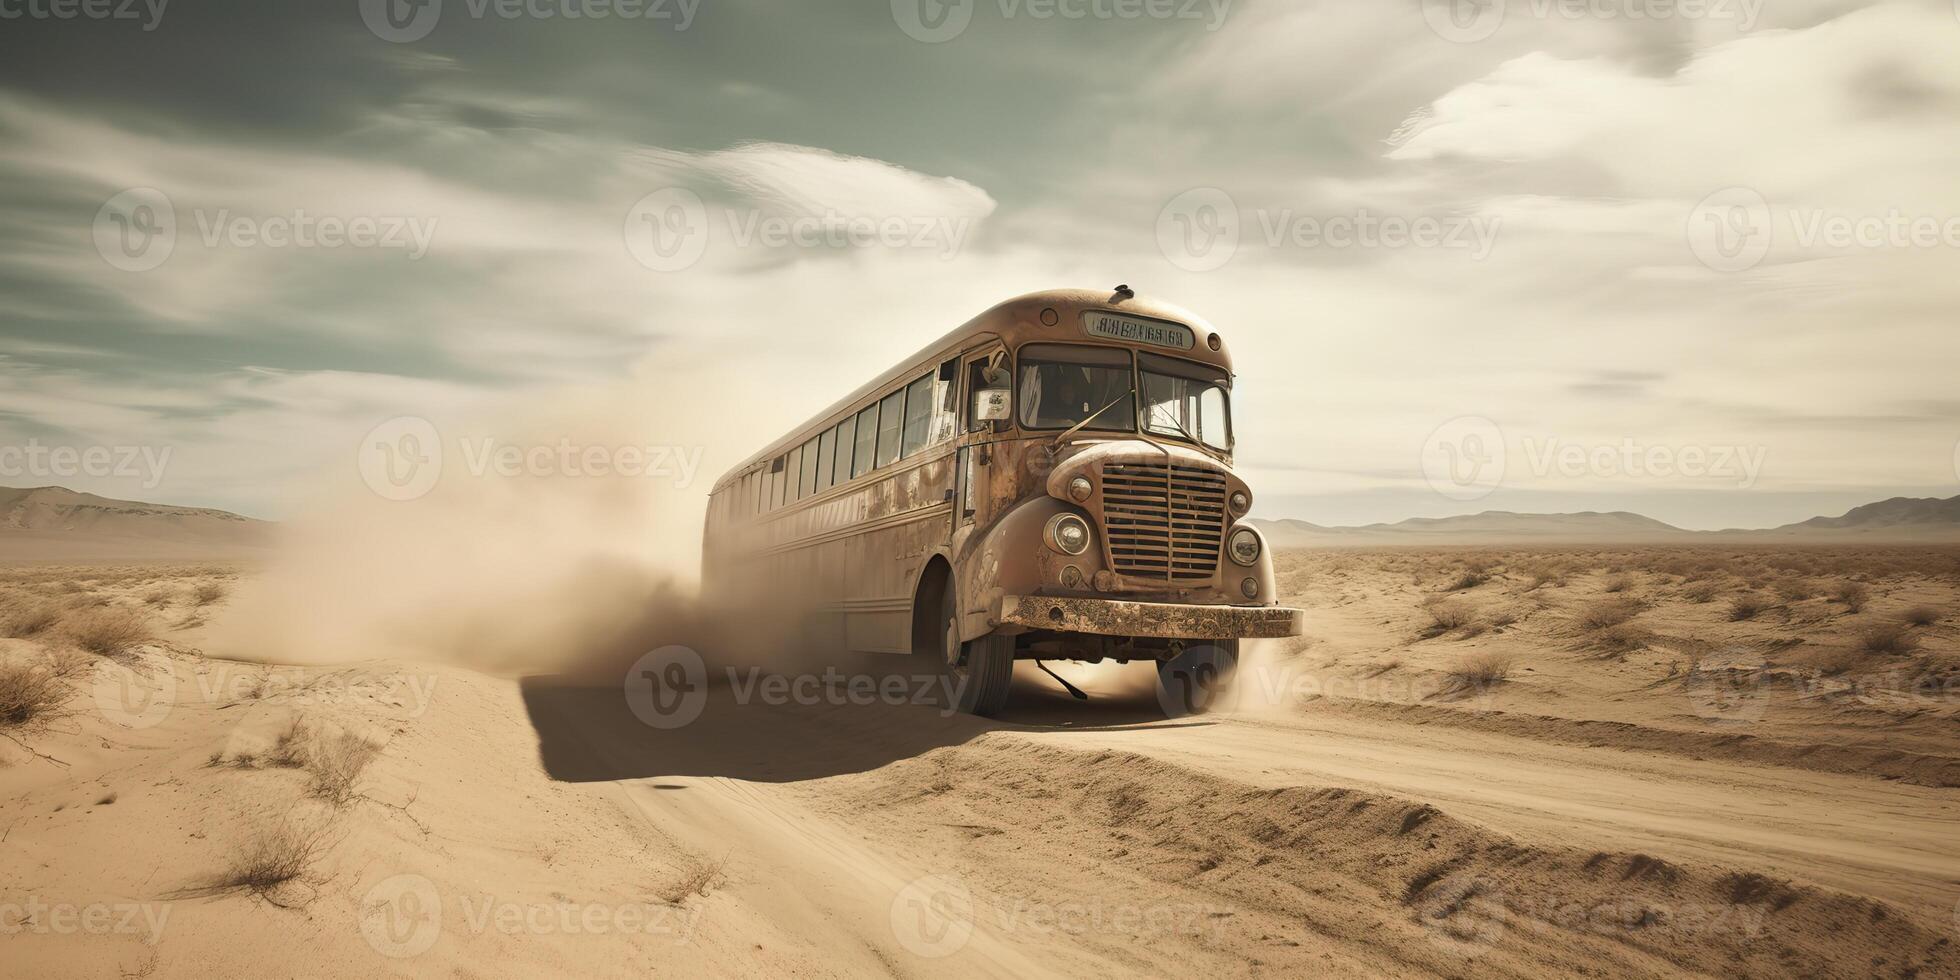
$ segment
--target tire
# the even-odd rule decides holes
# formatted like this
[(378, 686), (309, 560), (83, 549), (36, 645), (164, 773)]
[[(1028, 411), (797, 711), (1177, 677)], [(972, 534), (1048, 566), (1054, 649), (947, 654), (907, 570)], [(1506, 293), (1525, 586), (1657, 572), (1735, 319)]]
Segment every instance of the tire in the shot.
[(1221, 641), (1194, 641), (1175, 658), (1158, 661), (1156, 690), (1160, 706), (1167, 717), (1174, 718), (1206, 713), (1218, 707), (1228, 694), (1236, 673), (1239, 643), (1233, 639)]
[(940, 620), (944, 631), (943, 668), (954, 681), (953, 700), (958, 710), (981, 717), (992, 717), (1002, 710), (1009, 699), (1014, 659), (1014, 637), (991, 634), (964, 643), (959, 640), (955, 622), (957, 593), (950, 578), (942, 596)]

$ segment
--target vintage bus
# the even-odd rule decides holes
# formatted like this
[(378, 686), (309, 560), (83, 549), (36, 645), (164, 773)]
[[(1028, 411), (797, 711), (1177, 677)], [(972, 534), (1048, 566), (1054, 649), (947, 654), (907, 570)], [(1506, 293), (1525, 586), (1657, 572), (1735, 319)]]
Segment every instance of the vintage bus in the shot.
[(1244, 522), (1253, 494), (1232, 466), (1231, 359), (1222, 334), (1189, 312), (1118, 287), (1113, 291), (1064, 290), (1034, 293), (996, 305), (887, 371), (723, 475), (713, 488), (704, 535), (703, 587), (709, 597), (791, 596), (805, 614), (806, 639), (818, 647), (910, 655), (953, 678), (959, 709), (986, 716), (1003, 709), (1015, 660), (1144, 661), (1156, 665), (1161, 693), (1192, 711), (1205, 708), (1234, 663), (1240, 638), (1291, 636), (1302, 632), (1302, 612), (1278, 605), (1270, 555), (1260, 532)]

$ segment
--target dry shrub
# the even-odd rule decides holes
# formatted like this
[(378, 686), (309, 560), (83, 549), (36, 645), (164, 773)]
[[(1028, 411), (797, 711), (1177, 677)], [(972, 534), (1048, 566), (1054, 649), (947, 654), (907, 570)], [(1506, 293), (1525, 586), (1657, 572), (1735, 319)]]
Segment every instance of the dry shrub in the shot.
[(1609, 575), (1602, 583), (1602, 591), (1609, 593), (1622, 593), (1633, 587), (1633, 580), (1631, 576), (1624, 573)]
[(1461, 571), (1449, 584), (1444, 587), (1443, 591), (1448, 592), (1462, 591), (1474, 588), (1489, 581), (1491, 577), (1486, 567), (1474, 564)]
[(725, 879), (724, 870), (729, 858), (727, 854), (715, 862), (698, 859), (682, 870), (681, 876), (660, 895), (669, 905), (681, 905), (690, 895), (705, 897)]
[(145, 604), (155, 607), (161, 607), (169, 604), (175, 596), (174, 590), (167, 587), (158, 587), (148, 592), (144, 598)]
[(1859, 665), (1863, 658), (1858, 652), (1846, 649), (1831, 649), (1817, 652), (1808, 657), (1809, 664), (1821, 674), (1827, 676), (1834, 676), (1845, 673)]
[(73, 693), (73, 689), (52, 672), (36, 667), (11, 662), (0, 664), (0, 728), (33, 728), (56, 716)]
[(1652, 634), (1645, 630), (1629, 624), (1620, 624), (1601, 629), (1594, 638), (1594, 642), (1601, 650), (1612, 656), (1622, 656), (1644, 648), (1652, 638)]
[(288, 814), (277, 821), (256, 830), (234, 854), (230, 866), (211, 885), (207, 891), (246, 890), (274, 905), (288, 906), (279, 896), (282, 886), (305, 879), (309, 870), (332, 844), (330, 823), (308, 828)]
[(271, 766), (283, 768), (299, 768), (306, 765), (310, 740), (310, 732), (303, 719), (295, 718), (277, 735), (273, 746), (264, 756), (265, 762)]
[(196, 605), (200, 607), (214, 603), (223, 598), (227, 593), (226, 587), (219, 582), (205, 582), (198, 585), (193, 592), (193, 598)]
[(1761, 613), (1773, 607), (1773, 603), (1761, 596), (1749, 594), (1731, 599), (1729, 609), (1729, 618), (1733, 621), (1751, 620)]
[(1598, 601), (1590, 605), (1580, 612), (1577, 621), (1582, 628), (1591, 631), (1600, 630), (1619, 625), (1628, 621), (1641, 612), (1644, 607), (1637, 601), (1622, 598)]
[(1492, 652), (1482, 652), (1463, 657), (1449, 670), (1448, 677), (1469, 685), (1486, 686), (1507, 680), (1513, 662), (1510, 656)]
[(1698, 604), (1704, 604), (1712, 601), (1720, 591), (1719, 584), (1711, 580), (1696, 580), (1688, 583), (1682, 590), (1682, 596), (1689, 601)]
[(341, 732), (333, 735), (315, 739), (307, 753), (306, 768), (313, 778), (312, 788), (313, 794), (337, 806), (342, 806), (359, 796), (358, 781), (365, 770), (378, 756), (382, 746), (352, 733)]
[(1861, 583), (1853, 582), (1842, 582), (1833, 589), (1831, 598), (1845, 605), (1849, 613), (1858, 613), (1864, 609), (1870, 598), (1870, 589)]
[(1488, 624), (1494, 628), (1503, 628), (1511, 626), (1519, 620), (1519, 616), (1514, 610), (1502, 609), (1491, 614), (1487, 619)]
[(1902, 621), (1913, 626), (1923, 627), (1932, 625), (1942, 619), (1942, 613), (1934, 607), (1927, 605), (1917, 605), (1908, 609), (1901, 614)]
[(154, 635), (149, 620), (130, 610), (104, 606), (84, 609), (68, 617), (62, 624), (62, 632), (82, 649), (99, 656), (116, 657), (125, 655), (133, 648), (154, 639)]
[(0, 615), (0, 631), (8, 638), (29, 638), (43, 633), (58, 624), (62, 617), (62, 610), (53, 602), (35, 599), (24, 599), (9, 604)]
[(1917, 647), (1917, 639), (1908, 632), (1909, 626), (1902, 622), (1883, 622), (1866, 627), (1858, 634), (1858, 647), (1868, 654), (1902, 655), (1910, 652)]
[(1799, 578), (1790, 578), (1779, 581), (1775, 587), (1776, 594), (1786, 602), (1794, 603), (1803, 601), (1817, 594), (1817, 590), (1809, 581)]
[(1424, 610), (1431, 618), (1431, 624), (1423, 634), (1428, 637), (1440, 636), (1448, 632), (1465, 627), (1475, 620), (1474, 612), (1466, 603), (1444, 600), (1425, 603)]

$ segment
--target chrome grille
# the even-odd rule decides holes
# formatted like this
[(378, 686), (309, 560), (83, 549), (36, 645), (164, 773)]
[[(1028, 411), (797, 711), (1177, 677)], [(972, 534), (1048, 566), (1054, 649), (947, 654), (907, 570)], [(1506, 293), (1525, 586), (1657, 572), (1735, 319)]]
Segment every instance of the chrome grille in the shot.
[(1211, 469), (1155, 464), (1113, 463), (1103, 466), (1102, 499), (1105, 529), (1113, 570), (1125, 575), (1168, 580), (1207, 579), (1215, 575), (1223, 538), (1227, 488), (1224, 474)]

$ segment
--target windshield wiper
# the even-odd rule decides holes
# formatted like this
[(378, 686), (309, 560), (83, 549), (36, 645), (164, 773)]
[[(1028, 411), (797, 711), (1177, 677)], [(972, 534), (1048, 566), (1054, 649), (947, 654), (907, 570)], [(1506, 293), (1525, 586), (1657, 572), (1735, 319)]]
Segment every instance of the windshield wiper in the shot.
[(1103, 413), (1117, 404), (1134, 397), (1135, 389), (1131, 388), (1128, 392), (1100, 408), (1058, 435), (1052, 444), (1055, 447), (1059, 447), (1063, 441), (1080, 430)]
[(1176, 417), (1170, 416), (1169, 420), (1187, 440), (1211, 457), (1222, 462), (1223, 457), (1221, 452), (1214, 452), (1210, 446), (1192, 433)]

